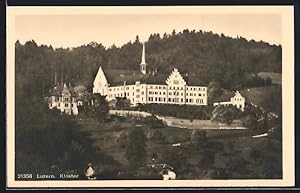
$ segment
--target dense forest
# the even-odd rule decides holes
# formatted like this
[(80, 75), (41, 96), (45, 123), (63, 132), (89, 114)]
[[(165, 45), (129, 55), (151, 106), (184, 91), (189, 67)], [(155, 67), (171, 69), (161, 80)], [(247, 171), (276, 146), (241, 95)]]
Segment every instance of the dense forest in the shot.
[[(208, 85), (212, 81), (220, 82), (222, 88), (233, 89), (247, 86), (247, 84), (253, 85), (253, 82), (261, 82), (256, 74), (263, 71), (272, 72), (281, 72), (281, 46), (271, 45), (265, 42), (249, 41), (242, 37), (232, 38), (210, 32), (182, 30), (183, 32), (168, 34), (164, 34), (161, 38), (159, 34), (151, 34), (147, 42), (145, 42), (146, 48), (146, 60), (150, 69), (156, 69), (161, 73), (169, 73), (175, 67), (179, 69), (182, 73), (199, 78), (203, 83)], [(129, 42), (120, 47), (113, 45), (108, 48), (104, 47), (101, 43), (92, 42), (87, 45), (71, 48), (54, 48), (51, 46), (42, 45), (38, 46), (34, 40), (29, 41), (22, 45), (18, 40), (15, 45), (16, 51), (16, 72), (17, 86), (20, 82), (20, 88), (23, 84), (30, 83), (32, 89), (40, 94), (48, 90), (53, 83), (56, 75), (58, 81), (62, 81), (74, 84), (82, 84), (91, 89), (93, 79), (100, 65), (106, 68), (113, 68), (129, 70), (138, 70), (141, 57), (142, 44), (137, 35), (135, 42)]]

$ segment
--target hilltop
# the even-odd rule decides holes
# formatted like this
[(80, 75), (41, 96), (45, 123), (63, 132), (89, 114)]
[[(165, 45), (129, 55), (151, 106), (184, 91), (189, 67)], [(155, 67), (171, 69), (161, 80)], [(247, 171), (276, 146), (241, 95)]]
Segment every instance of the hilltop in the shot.
[[(197, 79), (207, 85), (212, 81), (218, 82), (222, 88), (231, 89), (241, 89), (250, 86), (261, 86), (261, 77), (257, 75), (260, 72), (272, 72), (281, 73), (281, 46), (271, 45), (267, 42), (250, 40), (249, 41), (242, 37), (231, 38), (211, 32), (183, 30), (185, 31), (177, 33), (174, 30), (172, 34), (165, 34), (161, 38), (159, 34), (151, 34), (146, 44), (146, 60), (149, 69), (156, 70), (162, 74), (167, 74), (174, 68), (178, 68), (180, 72), (186, 75)], [(129, 70), (138, 70), (141, 57), (142, 44), (137, 36), (135, 42), (129, 42), (120, 47), (112, 46), (109, 48), (104, 47), (101, 43), (91, 42), (90, 44), (67, 49), (59, 48), (55, 49), (51, 46), (40, 45), (39, 47), (34, 40), (29, 41), (22, 45), (18, 40), (16, 43), (16, 74), (21, 85), (27, 82), (31, 84), (30, 87), (40, 94), (42, 93), (41, 88), (47, 90), (53, 85), (56, 73), (57, 81), (69, 82), (73, 84), (83, 84), (91, 90), (92, 83), (99, 66), (110, 69)]]

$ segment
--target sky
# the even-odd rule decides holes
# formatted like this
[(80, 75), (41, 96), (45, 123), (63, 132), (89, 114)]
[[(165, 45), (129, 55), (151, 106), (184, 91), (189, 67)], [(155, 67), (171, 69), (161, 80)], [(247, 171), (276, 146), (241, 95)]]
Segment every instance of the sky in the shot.
[(261, 40), (276, 45), (281, 44), (281, 16), (278, 14), (200, 14), (143, 14), (139, 15), (135, 14), (122, 14), (118, 15), (114, 14), (108, 15), (106, 14), (88, 15), (27, 15), (17, 16), (15, 24), (16, 34), (16, 38), (22, 43), (33, 39), (38, 45), (42, 44), (51, 45), (55, 48), (62, 47), (75, 47), (92, 42), (102, 43), (105, 47), (109, 47), (114, 44), (119, 47), (130, 41), (134, 41), (137, 34), (141, 41), (147, 41), (150, 35), (154, 33), (160, 33), (161, 37), (165, 32), (170, 35), (174, 28), (176, 32), (183, 31), (184, 29), (195, 30), (210, 31), (232, 37), (242, 36), (248, 40), (253, 39), (257, 41)]

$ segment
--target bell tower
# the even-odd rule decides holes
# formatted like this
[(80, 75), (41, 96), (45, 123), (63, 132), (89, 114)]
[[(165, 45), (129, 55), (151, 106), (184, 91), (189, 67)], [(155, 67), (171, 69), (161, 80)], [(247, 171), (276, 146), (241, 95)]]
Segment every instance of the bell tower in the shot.
[(144, 74), (148, 73), (147, 72), (146, 65), (147, 65), (145, 59), (145, 44), (143, 43), (142, 57), (140, 65), (140, 71)]

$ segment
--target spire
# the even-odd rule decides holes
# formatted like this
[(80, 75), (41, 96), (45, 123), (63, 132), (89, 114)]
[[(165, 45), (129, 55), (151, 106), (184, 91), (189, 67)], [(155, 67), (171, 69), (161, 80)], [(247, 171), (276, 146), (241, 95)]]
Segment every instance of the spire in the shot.
[(145, 43), (143, 43), (142, 58), (140, 65), (140, 71), (144, 74), (146, 74), (147, 73), (146, 66), (147, 65), (145, 59)]
[(142, 57), (141, 64), (142, 66), (142, 64), (146, 64), (145, 59), (145, 44), (143, 43)]

